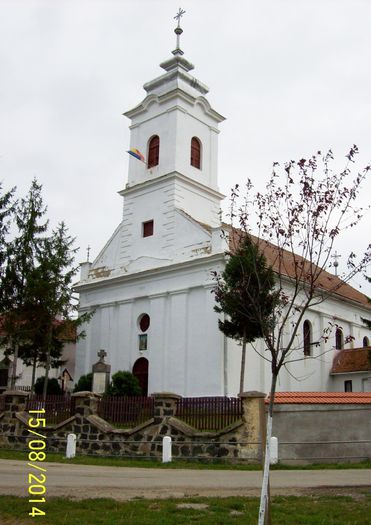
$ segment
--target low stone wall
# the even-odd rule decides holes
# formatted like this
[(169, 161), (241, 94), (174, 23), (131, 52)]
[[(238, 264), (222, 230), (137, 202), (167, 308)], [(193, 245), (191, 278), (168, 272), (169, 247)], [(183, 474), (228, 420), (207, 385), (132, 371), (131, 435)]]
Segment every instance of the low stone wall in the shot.
[[(122, 457), (145, 457), (162, 458), (162, 438), (169, 435), (172, 439), (172, 452), (174, 458), (188, 458), (207, 459), (223, 458), (230, 461), (243, 459), (252, 462), (261, 462), (262, 456), (261, 436), (264, 429), (264, 394), (257, 392), (247, 392), (241, 395), (243, 402), (243, 415), (241, 420), (218, 432), (199, 432), (176, 417), (176, 401), (180, 397), (172, 393), (161, 393), (153, 394), (155, 401), (154, 417), (133, 429), (117, 429), (97, 415), (97, 396), (89, 392), (75, 393), (75, 415), (60, 424), (37, 430), (47, 437), (47, 451), (65, 453), (67, 435), (72, 433), (77, 435), (76, 450), (77, 454), (114, 455)], [(25, 410), (28, 393), (17, 391), (9, 391), (4, 394), (5, 400), (5, 409), (0, 416), (0, 446), (8, 448), (25, 449), (30, 438), (36, 438), (29, 432), (28, 421), (30, 416)]]
[(279, 460), (283, 463), (320, 463), (343, 462), (357, 462), (371, 458), (371, 404), (295, 404), (285, 403), (275, 405), (273, 420), (273, 435), (278, 438), (279, 446)]

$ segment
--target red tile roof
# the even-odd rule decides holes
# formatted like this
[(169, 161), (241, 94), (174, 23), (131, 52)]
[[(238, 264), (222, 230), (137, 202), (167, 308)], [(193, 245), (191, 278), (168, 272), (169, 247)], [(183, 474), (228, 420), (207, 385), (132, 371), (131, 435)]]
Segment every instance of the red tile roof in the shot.
[[(371, 404), (371, 392), (296, 392), (277, 392), (275, 396), (275, 403), (278, 404)], [(267, 396), (266, 403), (270, 400)]]
[[(58, 338), (60, 341), (75, 342), (77, 337), (76, 328), (73, 324), (67, 321), (60, 320), (55, 318), (54, 325), (55, 326), (63, 325)], [(4, 328), (4, 317), (0, 315), (0, 337), (6, 335), (6, 332)]]
[(371, 347), (361, 347), (363, 348), (350, 349), (346, 349), (338, 351), (334, 358), (332, 367), (331, 372), (332, 374), (352, 372), (359, 372), (371, 370)]
[[(275, 272), (279, 272), (283, 275), (294, 279), (297, 272), (299, 267), (304, 269), (299, 271), (304, 278), (306, 273), (312, 273), (310, 262), (298, 255), (294, 256), (292, 252), (287, 250), (278, 251), (277, 247), (272, 243), (263, 240), (251, 235), (252, 240), (259, 243), (259, 247), (264, 254), (268, 264), (272, 267)], [(348, 284), (344, 282), (338, 277), (326, 271), (321, 271), (320, 275), (316, 284), (318, 287), (328, 291), (335, 296), (348, 299), (354, 301), (371, 310), (371, 303), (366, 295), (358, 291)], [(224, 231), (229, 231), (229, 248), (232, 252), (235, 250), (242, 238), (242, 231), (234, 228), (231, 232), (231, 228), (228, 224), (223, 224)]]

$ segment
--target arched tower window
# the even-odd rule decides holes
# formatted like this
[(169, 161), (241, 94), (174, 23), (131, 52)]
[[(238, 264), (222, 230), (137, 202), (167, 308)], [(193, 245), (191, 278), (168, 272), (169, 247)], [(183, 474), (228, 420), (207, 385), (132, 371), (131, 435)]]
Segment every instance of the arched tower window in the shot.
[(363, 339), (363, 347), (367, 347), (370, 346), (369, 338), (366, 335)]
[(340, 327), (336, 329), (335, 338), (335, 348), (339, 350), (343, 349), (344, 343), (343, 333)]
[(201, 169), (201, 142), (195, 137), (193, 137), (191, 141), (191, 154), (190, 161), (191, 165), (199, 169)]
[(147, 167), (150, 168), (155, 166), (159, 164), (159, 153), (160, 141), (159, 136), (155, 135), (150, 140), (148, 146), (148, 162)]
[(312, 338), (311, 327), (311, 323), (307, 320), (305, 320), (303, 324), (303, 342), (304, 356), (310, 356), (311, 354), (311, 346)]

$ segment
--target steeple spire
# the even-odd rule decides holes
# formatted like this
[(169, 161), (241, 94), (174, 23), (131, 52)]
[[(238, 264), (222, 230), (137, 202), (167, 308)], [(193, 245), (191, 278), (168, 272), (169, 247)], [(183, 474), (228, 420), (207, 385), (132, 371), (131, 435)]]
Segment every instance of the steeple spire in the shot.
[(173, 55), (182, 55), (184, 54), (182, 50), (180, 48), (180, 36), (183, 32), (182, 28), (180, 26), (180, 20), (182, 16), (187, 12), (181, 8), (179, 8), (178, 12), (174, 18), (178, 21), (178, 24), (174, 31), (176, 35), (176, 48), (173, 52), (172, 50)]

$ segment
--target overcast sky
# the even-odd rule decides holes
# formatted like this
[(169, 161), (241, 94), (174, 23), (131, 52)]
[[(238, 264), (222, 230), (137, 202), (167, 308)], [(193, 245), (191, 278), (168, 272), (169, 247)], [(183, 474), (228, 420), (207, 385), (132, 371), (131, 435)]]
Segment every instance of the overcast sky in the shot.
[[(86, 246), (91, 245), (91, 259), (97, 255), (121, 219), (122, 201), (117, 192), (123, 188), (127, 177), (129, 134), (129, 121), (121, 114), (138, 104), (145, 96), (142, 84), (162, 74), (159, 63), (168, 58), (175, 46), (174, 17), (180, 5), (187, 12), (182, 20), (183, 34), (180, 42), (186, 58), (195, 65), (194, 76), (210, 87), (208, 98), (214, 109), (228, 119), (220, 125), (219, 146), (219, 178), (221, 191), (228, 195), (231, 186), (250, 177), (259, 188), (268, 179), (273, 161), (295, 160), (331, 148), (337, 158), (343, 159), (352, 143), (360, 148), (360, 166), (371, 162), (371, 2), (367, 0), (184, 0), (179, 4), (169, 0), (0, 0), (0, 178), (6, 188), (17, 185), (19, 195), (25, 194), (34, 175), (42, 184), (52, 226), (64, 219), (80, 247), (79, 260), (86, 260)], [(362, 227), (339, 247), (343, 253), (350, 245), (359, 251), (369, 242), (370, 214)], [(363, 199), (366, 204), (371, 193), (371, 182), (364, 186)]]

